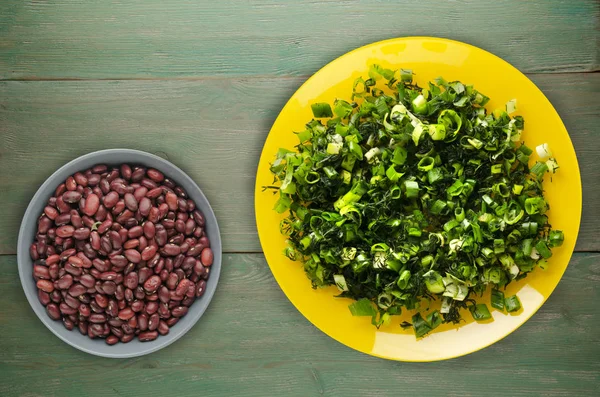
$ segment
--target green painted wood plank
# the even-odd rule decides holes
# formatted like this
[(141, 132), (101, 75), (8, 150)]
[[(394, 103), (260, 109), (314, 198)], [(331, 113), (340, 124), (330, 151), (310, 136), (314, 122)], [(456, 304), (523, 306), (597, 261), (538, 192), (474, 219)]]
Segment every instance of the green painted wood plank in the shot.
[(488, 395), (524, 396), (531, 395), (558, 396), (576, 396), (593, 395), (600, 384), (600, 334), (600, 318), (595, 315), (600, 297), (600, 254), (575, 254), (563, 279), (548, 302), (525, 325), (501, 341), (477, 353), (449, 361), (436, 363), (400, 363), (374, 358), (352, 350), (334, 341), (319, 331), (299, 314), (277, 286), (261, 254), (225, 254), (221, 281), (213, 301), (205, 315), (187, 335), (164, 350), (141, 358), (118, 360), (97, 358), (78, 351), (63, 343), (42, 325), (28, 305), (19, 284), (15, 256), (0, 256), (0, 294), (3, 298), (0, 315), (0, 396), (69, 395), (110, 396), (219, 395), (246, 396), (257, 395), (324, 396), (375, 395), (382, 396), (419, 395), (475, 396)]
[[(254, 175), (263, 143), (272, 123), (285, 102), (304, 78), (247, 79), (210, 79), (195, 81), (98, 81), (76, 82), (0, 82), (0, 229), (0, 254), (14, 254), (16, 247), (17, 231), (27, 204), (40, 184), (57, 168), (77, 156), (99, 149), (122, 147), (136, 148), (164, 156), (186, 171), (202, 188), (213, 205), (220, 223), (226, 252), (260, 252), (254, 219)], [(584, 212), (577, 250), (589, 251), (600, 250), (600, 170), (597, 165), (600, 154), (600, 138), (598, 128), (600, 105), (596, 98), (600, 82), (600, 74), (583, 74), (531, 75), (555, 105), (569, 130), (579, 157), (584, 189)]]
[(40, 1), (3, 0), (0, 7), (0, 79), (59, 78), (120, 78), (234, 75), (302, 75), (312, 73), (329, 61), (361, 45), (393, 37), (422, 35), (446, 37), (467, 42), (493, 52), (527, 72), (583, 71), (598, 70), (598, 20), (600, 13), (598, 3), (593, 0), (569, 2), (563, 0), (529, 1), (508, 0), (491, 2), (452, 1), (436, 0), (425, 3), (406, 0), (390, 3), (373, 0), (363, 1), (241, 1), (229, 0), (167, 1), (159, 0), (107, 1), (59, 0), (50, 2)]
[[(242, 79), (208, 79), (192, 81), (97, 81), (75, 82), (0, 82), (0, 243), (0, 254), (15, 254), (18, 227), (27, 204), (40, 184), (56, 169), (73, 158), (94, 150), (119, 147), (135, 148), (165, 156), (186, 171), (202, 188), (213, 205), (220, 223), (226, 252), (261, 252), (255, 229), (253, 198), (254, 175), (264, 140), (277, 114), (291, 94), (302, 82), (304, 78), (246, 78)], [(530, 76), (547, 94), (565, 121), (579, 156), (584, 188), (584, 216), (577, 250), (600, 250), (600, 170), (597, 165), (600, 152), (598, 121), (600, 106), (596, 98), (600, 82), (600, 74), (558, 74)]]

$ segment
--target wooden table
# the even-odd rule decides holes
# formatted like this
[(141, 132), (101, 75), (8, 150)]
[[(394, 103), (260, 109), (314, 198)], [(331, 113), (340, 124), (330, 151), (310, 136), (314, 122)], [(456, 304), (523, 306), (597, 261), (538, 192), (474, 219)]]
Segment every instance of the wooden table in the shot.
[[(37, 0), (3, 0), (0, 4), (0, 297), (0, 396), (299, 395), (506, 395), (595, 395), (600, 385), (600, 165), (600, 107), (599, 8), (597, 1), (404, 1), (392, 3), (376, 1), (203, 1), (133, 0), (129, 1)], [(272, 123), (288, 97), (318, 68), (351, 49), (383, 38), (427, 34), (465, 41), (499, 55), (526, 73), (546, 94), (563, 118), (577, 151), (583, 180), (584, 207), (579, 240), (571, 264), (552, 297), (532, 319), (510, 336), (483, 351), (446, 362), (419, 364), (385, 361), (356, 352), (323, 335), (293, 308), (276, 284), (261, 253), (253, 213), (253, 184), (260, 151)], [(203, 188), (219, 217), (225, 250), (221, 282), (211, 306), (199, 323), (183, 339), (156, 353), (135, 359), (115, 360), (94, 357), (70, 347), (51, 334), (36, 317), (26, 301), (18, 279), (15, 252), (18, 227), (26, 205), (39, 185), (60, 165), (89, 151), (119, 147), (134, 148), (162, 155), (186, 171)]]

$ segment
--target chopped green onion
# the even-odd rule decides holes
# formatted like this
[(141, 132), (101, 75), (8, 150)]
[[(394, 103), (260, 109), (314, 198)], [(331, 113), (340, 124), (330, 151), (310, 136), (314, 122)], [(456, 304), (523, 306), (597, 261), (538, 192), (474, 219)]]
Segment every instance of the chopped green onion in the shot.
[(552, 152), (549, 147), (548, 143), (544, 143), (536, 147), (536, 151), (541, 160), (552, 156)]
[(505, 305), (505, 299), (504, 294), (503, 292), (496, 289), (492, 289), (491, 294), (491, 306), (499, 310), (504, 311)]
[(545, 214), (549, 207), (544, 197), (544, 177), (557, 171), (559, 166), (546, 144), (536, 147), (540, 160), (529, 166), (532, 150), (520, 142), (528, 137), (523, 117), (511, 115), (516, 111), (516, 99), (491, 112), (483, 106), (490, 100), (471, 85), (439, 78), (422, 86), (413, 81), (413, 71), (388, 69), (380, 65), (370, 65), (367, 78), (357, 78), (347, 98), (311, 105), (314, 117), (296, 134), (299, 141), (294, 150), (280, 149), (269, 167), (275, 178), (273, 186), (264, 186), (278, 195), (274, 210), (281, 213), (280, 231), (287, 241), (283, 253), (289, 259), (302, 262), (305, 273), (315, 289), (334, 284), (340, 291), (339, 296), (355, 300), (348, 308), (354, 316), (371, 316), (371, 323), (378, 327), (390, 323), (392, 316), (424, 306), (423, 301), (438, 297), (442, 300), (441, 311), (423, 311), (403, 326), (412, 326), (420, 338), (443, 323), (460, 321), (462, 309), (468, 308), (477, 321), (491, 318), (488, 307), (477, 301), (488, 285), (492, 288), (492, 308), (514, 310), (521, 305), (516, 297), (506, 298), (500, 290), (538, 268), (546, 269), (554, 249), (564, 244), (564, 232), (552, 229)]
[(515, 312), (521, 309), (521, 303), (519, 299), (516, 295), (512, 295), (514, 296), (508, 297), (505, 300), (505, 306), (507, 311), (510, 312)]
[(312, 111), (315, 118), (323, 118), (332, 117), (333, 115), (330, 105), (327, 103), (316, 103), (311, 105)]
[(373, 316), (377, 314), (377, 311), (370, 300), (366, 298), (363, 298), (354, 302), (348, 306), (350, 311), (353, 316)]
[(469, 309), (475, 321), (481, 321), (486, 320), (491, 318), (491, 315), (488, 308), (486, 304), (482, 303), (481, 304), (471, 305)]

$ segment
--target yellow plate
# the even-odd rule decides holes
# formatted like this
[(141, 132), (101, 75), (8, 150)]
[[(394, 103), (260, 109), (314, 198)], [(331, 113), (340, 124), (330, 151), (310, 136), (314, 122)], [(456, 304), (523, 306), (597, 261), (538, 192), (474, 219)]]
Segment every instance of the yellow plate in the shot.
[[(556, 287), (568, 264), (576, 242), (581, 217), (581, 192), (580, 175), (575, 152), (568, 134), (559, 116), (549, 101), (531, 81), (507, 62), (481, 49), (459, 42), (444, 39), (423, 37), (411, 37), (387, 40), (362, 47), (344, 55), (327, 65), (306, 81), (290, 99), (277, 118), (265, 143), (257, 171), (255, 193), (255, 210), (259, 237), (268, 263), (274, 276), (287, 297), (306, 318), (330, 337), (356, 350), (382, 358), (405, 361), (437, 361), (464, 355), (486, 347), (508, 335), (530, 318), (541, 306)], [(531, 148), (547, 141), (560, 166), (558, 173), (545, 181), (546, 197), (550, 204), (549, 219), (553, 227), (564, 231), (565, 239), (563, 247), (555, 249), (546, 272), (538, 269), (521, 281), (510, 284), (506, 294), (517, 294), (522, 303), (523, 309), (512, 315), (491, 309), (493, 319), (483, 323), (474, 322), (468, 312), (462, 313), (465, 320), (458, 326), (448, 324), (441, 326), (428, 336), (417, 341), (412, 330), (403, 331), (398, 324), (405, 320), (410, 321), (410, 313), (394, 317), (391, 325), (376, 329), (367, 317), (352, 317), (347, 306), (352, 300), (333, 298), (338, 292), (335, 286), (313, 291), (300, 263), (288, 260), (282, 253), (286, 239), (279, 233), (279, 224), (283, 216), (272, 211), (277, 197), (270, 191), (263, 192), (261, 187), (274, 182), (269, 167), (280, 147), (292, 149), (298, 142), (297, 136), (291, 132), (304, 130), (304, 124), (312, 119), (311, 103), (332, 101), (337, 98), (350, 99), (354, 80), (361, 76), (368, 77), (368, 66), (375, 63), (393, 69), (413, 69), (417, 83), (422, 86), (440, 75), (448, 81), (458, 80), (471, 85), (491, 98), (486, 107), (490, 110), (503, 106), (509, 100), (517, 98), (518, 113), (525, 118), (524, 140)], [(489, 304), (489, 294), (485, 294), (478, 300)]]

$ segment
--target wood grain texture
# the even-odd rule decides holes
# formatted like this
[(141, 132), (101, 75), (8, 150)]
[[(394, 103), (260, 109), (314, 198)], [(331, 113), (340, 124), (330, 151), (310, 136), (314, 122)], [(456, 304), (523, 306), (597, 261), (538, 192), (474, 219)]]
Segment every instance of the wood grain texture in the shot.
[(0, 330), (0, 396), (59, 396), (76, 395), (115, 396), (213, 395), (260, 396), (333, 396), (368, 395), (387, 396), (410, 395), (476, 396), (487, 395), (524, 396), (592, 396), (600, 385), (600, 349), (599, 318), (595, 315), (600, 297), (600, 254), (575, 254), (561, 282), (546, 304), (525, 325), (503, 340), (479, 352), (460, 358), (438, 363), (400, 363), (369, 357), (339, 344), (316, 329), (289, 302), (278, 287), (261, 254), (229, 254), (224, 257), (222, 278), (213, 301), (202, 319), (181, 339), (169, 347), (145, 357), (119, 360), (98, 358), (78, 351), (62, 342), (47, 330), (29, 307), (19, 283), (15, 256), (0, 256)]
[(0, 79), (127, 78), (206, 76), (225, 75), (303, 75), (313, 73), (324, 64), (359, 46), (393, 37), (425, 35), (454, 38), (490, 50), (527, 72), (588, 71), (598, 70), (598, 22), (600, 8), (595, 0), (566, 1), (562, 0), (534, 1), (509, 0), (489, 2), (453, 1), (437, 0), (424, 3), (408, 0), (385, 2), (375, 0), (359, 1), (325, 1), (301, 0), (284, 2), (272, 0), (245, 1), (223, 0), (165, 1), (161, 0), (105, 1), (63, 0), (51, 1), (2, 0), (0, 6)]
[[(107, 81), (37, 82), (0, 82), (0, 204), (0, 254), (16, 253), (16, 232), (27, 204), (41, 183), (55, 170), (73, 158), (95, 150), (120, 147), (140, 149), (166, 157), (185, 171), (199, 184), (212, 204), (219, 220), (226, 252), (260, 252), (254, 218), (254, 176), (262, 146), (272, 123), (285, 102), (305, 78), (275, 78), (207, 79), (192, 81)], [(600, 170), (597, 166), (600, 149), (598, 126), (600, 110), (597, 94), (600, 84), (600, 74), (531, 74), (532, 79), (548, 96), (560, 113), (570, 133), (578, 155), (584, 188), (584, 210), (577, 250), (600, 250), (600, 205)]]

